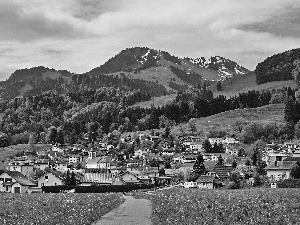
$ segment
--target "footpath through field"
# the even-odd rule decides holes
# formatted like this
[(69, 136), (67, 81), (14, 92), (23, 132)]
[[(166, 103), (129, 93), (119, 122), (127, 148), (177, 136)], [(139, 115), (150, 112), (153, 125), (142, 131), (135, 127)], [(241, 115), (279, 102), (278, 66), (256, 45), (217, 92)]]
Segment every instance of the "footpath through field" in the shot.
[(120, 206), (108, 213), (101, 217), (101, 219), (97, 222), (93, 224), (96, 225), (147, 225), (151, 225), (152, 224), (150, 219), (151, 211), (151, 202), (150, 200), (142, 199), (135, 199), (134, 197), (130, 196), (124, 196), (125, 200)]

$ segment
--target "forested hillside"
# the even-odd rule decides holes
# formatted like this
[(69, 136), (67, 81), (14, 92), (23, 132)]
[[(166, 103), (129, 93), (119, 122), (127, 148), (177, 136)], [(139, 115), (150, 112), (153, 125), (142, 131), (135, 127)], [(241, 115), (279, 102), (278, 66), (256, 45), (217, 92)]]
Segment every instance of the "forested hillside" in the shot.
[(294, 79), (293, 75), (292, 74), (292, 70), (296, 67), (292, 64), (298, 59), (300, 59), (300, 48), (298, 48), (274, 55), (269, 57), (265, 60), (257, 65), (256, 70), (255, 68), (256, 80), (257, 84), (262, 84), (268, 82), (277, 81), (290, 80)]

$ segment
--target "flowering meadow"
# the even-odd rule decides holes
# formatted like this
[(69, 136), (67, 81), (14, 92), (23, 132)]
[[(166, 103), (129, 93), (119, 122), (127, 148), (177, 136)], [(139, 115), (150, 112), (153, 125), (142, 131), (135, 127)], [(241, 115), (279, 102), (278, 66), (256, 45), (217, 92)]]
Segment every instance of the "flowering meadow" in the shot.
[(154, 225), (162, 224), (165, 225), (184, 224), (188, 225), (197, 224), (286, 224), (300, 224), (300, 189), (258, 189), (236, 190), (212, 190), (184, 189), (176, 188), (152, 193), (150, 197), (152, 201), (152, 220)]
[(121, 204), (124, 200), (121, 194), (91, 194), (69, 193), (43, 194), (39, 193), (25, 194), (20, 194), (0, 193), (0, 224), (15, 224), (60, 225), (66, 224), (75, 225), (80, 225), (91, 224), (95, 221), (99, 220), (101, 216)]

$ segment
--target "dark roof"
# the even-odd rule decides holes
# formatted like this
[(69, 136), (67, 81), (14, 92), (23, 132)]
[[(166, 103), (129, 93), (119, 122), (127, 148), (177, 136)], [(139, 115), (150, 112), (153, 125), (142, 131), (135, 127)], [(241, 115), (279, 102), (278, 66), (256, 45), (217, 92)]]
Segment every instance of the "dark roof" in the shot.
[(265, 169), (268, 170), (289, 170), (298, 162), (296, 161), (277, 161), (277, 165), (275, 167), (275, 162), (270, 162)]
[(213, 183), (215, 179), (215, 176), (211, 175), (204, 175), (200, 176), (197, 180), (197, 183)]
[(36, 184), (34, 183), (26, 177), (21, 173), (17, 171), (6, 171), (7, 174), (13, 178), (20, 184), (24, 186), (36, 186)]
[(296, 162), (300, 163), (300, 157), (288, 157), (282, 161), (298, 161)]
[(220, 179), (221, 178), (228, 178), (230, 173), (232, 172), (232, 167), (230, 166), (225, 166), (223, 165), (219, 166), (221, 165), (216, 165), (214, 168), (214, 170)]

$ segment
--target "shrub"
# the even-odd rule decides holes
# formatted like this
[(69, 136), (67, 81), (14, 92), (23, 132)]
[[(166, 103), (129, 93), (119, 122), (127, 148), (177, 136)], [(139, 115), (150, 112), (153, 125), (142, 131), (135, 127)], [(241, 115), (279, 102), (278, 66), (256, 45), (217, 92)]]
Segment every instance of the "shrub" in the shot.
[(46, 193), (59, 193), (65, 191), (71, 190), (75, 188), (75, 185), (60, 185), (56, 186), (44, 186), (42, 187), (42, 191)]
[(284, 179), (286, 180), (281, 180), (277, 182), (278, 188), (300, 188), (300, 179)]

